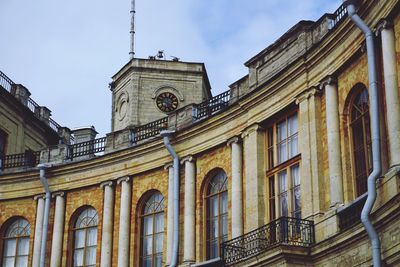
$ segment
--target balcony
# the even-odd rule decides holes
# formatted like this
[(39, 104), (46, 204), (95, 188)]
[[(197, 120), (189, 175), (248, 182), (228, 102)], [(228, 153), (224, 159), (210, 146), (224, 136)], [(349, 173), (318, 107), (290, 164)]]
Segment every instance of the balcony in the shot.
[(0, 171), (3, 171), (4, 169), (23, 168), (30, 168), (35, 166), (40, 163), (39, 162), (40, 155), (40, 151), (35, 152), (31, 150), (27, 150), (23, 153), (7, 155), (0, 155)]
[(339, 209), (338, 211), (339, 227), (340, 231), (344, 231), (359, 223), (361, 223), (361, 212), (365, 204), (367, 198), (367, 194), (365, 193), (348, 205)]
[(225, 266), (231, 266), (250, 259), (257, 256), (278, 245), (285, 245), (308, 248), (313, 244), (315, 239), (314, 234), (314, 225), (313, 221), (287, 217), (281, 217), (270, 223), (239, 237), (232, 239), (221, 244), (221, 255)]

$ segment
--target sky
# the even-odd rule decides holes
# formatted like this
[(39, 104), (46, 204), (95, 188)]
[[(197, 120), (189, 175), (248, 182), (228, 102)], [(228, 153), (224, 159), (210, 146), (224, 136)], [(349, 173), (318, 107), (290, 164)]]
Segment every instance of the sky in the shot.
[[(111, 93), (108, 87), (112, 77), (129, 61), (131, 0), (71, 0), (67, 1), (53, 0), (0, 0), (0, 69), (16, 83), (22, 84), (30, 90), (32, 98), (40, 105), (48, 107), (52, 112), (52, 118), (60, 124), (72, 128), (95, 125), (100, 137), (111, 131)], [(145, 58), (156, 54), (158, 50), (164, 50), (168, 59), (174, 56), (185, 62), (205, 62), (214, 95), (227, 90), (228, 86), (248, 73), (243, 63), (271, 44), (300, 20), (317, 20), (325, 13), (332, 13), (341, 5), (341, 0), (166, 0), (136, 0), (135, 43), (136, 58)]]

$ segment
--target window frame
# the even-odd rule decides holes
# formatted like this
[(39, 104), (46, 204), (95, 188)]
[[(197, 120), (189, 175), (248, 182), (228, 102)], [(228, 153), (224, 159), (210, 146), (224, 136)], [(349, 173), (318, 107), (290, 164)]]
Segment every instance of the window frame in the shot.
[[(153, 191), (145, 195), (145, 200), (141, 201), (141, 205), (139, 205), (139, 216), (138, 214), (139, 221), (139, 229), (138, 233), (139, 247), (138, 262), (138, 266), (143, 267), (143, 247), (144, 241), (143, 243), (144, 231), (144, 218), (152, 216), (152, 235), (151, 233), (152, 239), (152, 255), (151, 253), (152, 262), (151, 264), (153, 267), (156, 255), (161, 253), (155, 253), (155, 240), (154, 235), (162, 233), (163, 239), (162, 244), (163, 248), (161, 254), (163, 261), (165, 253), (164, 255), (165, 227), (165, 199), (162, 193), (158, 191)], [(143, 213), (146, 207), (146, 203), (154, 196), (158, 194), (162, 197), (162, 202), (159, 202), (163, 204), (163, 210), (146, 214)], [(162, 219), (163, 225), (162, 230), (164, 231), (155, 233), (155, 221), (156, 215), (163, 213)]]
[[(2, 231), (0, 239), (1, 239), (0, 250), (0, 266), (3, 266), (6, 257), (5, 254), (5, 244), (6, 240), (10, 240), (14, 239), (16, 240), (15, 245), (14, 254), (10, 257), (14, 258), (14, 267), (16, 266), (18, 256), (19, 257), (27, 257), (27, 266), (29, 266), (30, 262), (31, 239), (30, 237), (31, 233), (31, 231), (30, 226), (31, 228), (31, 226), (28, 220), (23, 217), (16, 217), (18, 218), (13, 218), (7, 223), (6, 221), (4, 229)], [(7, 237), (6, 235), (7, 233), (14, 224), (18, 222), (19, 221), (23, 221), (27, 222), (27, 225), (23, 228), (26, 229), (26, 227), (29, 234), (30, 235), (23, 235), (13, 236)], [(18, 247), (19, 241), (22, 239), (27, 239), (28, 245), (28, 254), (20, 255), (18, 253), (19, 249)], [(9, 257), (11, 256), (6, 256)]]
[[(266, 171), (265, 175), (266, 179), (266, 190), (268, 198), (266, 217), (267, 216), (267, 221), (272, 221), (282, 216), (280, 201), (280, 188), (279, 173), (286, 171), (286, 188), (288, 208), (288, 217), (292, 217), (295, 211), (294, 208), (294, 188), (292, 178), (291, 167), (298, 165), (300, 183), (297, 187), (301, 188), (301, 153), (299, 147), (299, 116), (298, 109), (288, 111), (288, 112), (267, 125), (266, 130), (266, 136), (265, 163)], [(278, 125), (283, 122), (286, 122), (286, 137), (284, 140), (286, 143), (286, 151), (288, 158), (284, 162), (279, 162), (278, 155)], [(295, 116), (297, 116), (297, 132), (289, 136), (288, 122), (290, 118)], [(293, 137), (297, 139), (297, 154), (290, 156), (289, 144)], [(300, 195), (300, 205), (302, 204)], [(299, 211), (301, 215), (301, 209)]]
[[(222, 223), (221, 222), (223, 216), (226, 216), (226, 227), (227, 231), (226, 238), (228, 241), (229, 237), (229, 188), (228, 184), (229, 180), (226, 172), (222, 169), (217, 169), (210, 173), (204, 188), (203, 196), (204, 210), (203, 214), (204, 222), (204, 232), (203, 236), (204, 240), (203, 250), (204, 260), (209, 260), (214, 259), (221, 256), (220, 253), (221, 238), (220, 231)], [(212, 240), (209, 237), (210, 226), (209, 223), (210, 219), (209, 212), (210, 205), (209, 202), (210, 198), (214, 197), (217, 196), (218, 208), (218, 217), (217, 221), (218, 225), (218, 234), (217, 238), (218, 254), (215, 258), (210, 258), (210, 251), (209, 240)], [(211, 188), (211, 184), (214, 178), (221, 174), (225, 176), (224, 184), (226, 185), (226, 189), (219, 191), (215, 193), (209, 193)], [(221, 205), (221, 199), (222, 194), (226, 194), (226, 206), (228, 207), (226, 213), (220, 213)]]
[[(92, 265), (85, 265), (86, 251), (86, 247), (94, 247), (86, 245), (87, 241), (88, 230), (91, 229), (96, 228), (96, 244), (95, 248), (96, 262), (93, 266), (96, 266), (99, 260), (98, 255), (97, 256), (100, 243), (99, 242), (99, 229), (100, 221), (99, 214), (95, 208), (91, 206), (85, 206), (76, 210), (71, 218), (70, 223), (68, 239), (69, 243), (68, 248), (67, 262), (67, 266), (74, 267), (74, 258), (76, 249), (75, 244), (76, 239), (75, 234), (77, 230), (85, 230), (85, 234), (83, 258), (83, 267), (92, 266)], [(93, 218), (97, 217), (97, 223), (95, 226), (79, 227), (81, 228), (76, 227), (77, 221), (81, 214), (89, 209), (93, 209), (96, 213), (96, 214)]]
[[(359, 197), (367, 191), (367, 179), (372, 170), (372, 146), (371, 131), (370, 129), (366, 130), (365, 126), (370, 125), (371, 121), (370, 114), (369, 92), (367, 87), (363, 84), (359, 84), (351, 97), (349, 106), (348, 119), (348, 123), (350, 146), (349, 150), (350, 150), (352, 170), (351, 172), (352, 176), (352, 183), (354, 190), (354, 197)], [(354, 125), (357, 123), (361, 123), (362, 132), (363, 140), (362, 139), (363, 160), (365, 177), (359, 177), (363, 174), (357, 174), (357, 165), (358, 159), (356, 155), (357, 151), (355, 147), (354, 136)], [(368, 110), (363, 112), (360, 116), (353, 120), (353, 113), (355, 109), (355, 102), (360, 95), (365, 92), (367, 92), (368, 100)], [(369, 134), (369, 142), (367, 142), (367, 134)], [(366, 189), (361, 192), (362, 188)], [(368, 155), (368, 151), (371, 153)]]

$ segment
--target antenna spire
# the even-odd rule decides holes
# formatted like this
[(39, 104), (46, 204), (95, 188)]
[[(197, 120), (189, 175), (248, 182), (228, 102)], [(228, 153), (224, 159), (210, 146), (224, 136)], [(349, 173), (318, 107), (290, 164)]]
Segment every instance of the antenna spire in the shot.
[(135, 10), (135, 0), (131, 0), (131, 12), (130, 10), (131, 16), (131, 25), (130, 32), (131, 40), (130, 49), (129, 56), (130, 54), (130, 59), (133, 59), (135, 55), (134, 47), (134, 43), (135, 27), (135, 15), (136, 11)]

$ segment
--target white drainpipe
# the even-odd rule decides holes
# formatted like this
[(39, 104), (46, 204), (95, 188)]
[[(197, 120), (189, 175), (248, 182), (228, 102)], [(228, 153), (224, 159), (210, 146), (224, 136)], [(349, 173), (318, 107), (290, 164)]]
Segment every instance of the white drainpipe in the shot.
[[(173, 131), (163, 130), (160, 134), (163, 138), (164, 144), (170, 154), (173, 158), (173, 169), (174, 173), (173, 178), (173, 204), (174, 208), (173, 217), (173, 246), (170, 267), (175, 267), (178, 265), (179, 233), (179, 166), (180, 168), (179, 158), (169, 141), (169, 136), (173, 134)], [(170, 195), (169, 198), (170, 200)]]
[(379, 237), (369, 217), (376, 199), (377, 192), (376, 191), (376, 180), (381, 176), (381, 155), (380, 138), (381, 140), (380, 131), (379, 111), (378, 96), (378, 87), (374, 41), (374, 35), (371, 30), (357, 14), (353, 0), (343, 0), (343, 2), (347, 7), (348, 14), (351, 19), (356, 25), (356, 26), (362, 30), (366, 37), (368, 64), (369, 92), (371, 125), (372, 152), (373, 162), (373, 170), (368, 179), (368, 194), (367, 199), (361, 214), (361, 220), (370, 238), (372, 247), (373, 267), (381, 267), (380, 242)]

